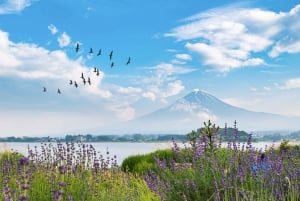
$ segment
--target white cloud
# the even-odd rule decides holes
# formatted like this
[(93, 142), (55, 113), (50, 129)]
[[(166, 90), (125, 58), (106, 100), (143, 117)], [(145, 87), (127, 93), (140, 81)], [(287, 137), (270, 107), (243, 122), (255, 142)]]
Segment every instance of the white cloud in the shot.
[(281, 54), (284, 53), (288, 53), (293, 54), (291, 53), (296, 53), (300, 52), (300, 39), (299, 41), (295, 41), (292, 43), (290, 42), (286, 43), (282, 43), (282, 41), (277, 43), (276, 44), (269, 53), (269, 56), (273, 58), (277, 57)]
[(147, 69), (149, 69), (153, 72), (151, 76), (145, 77), (145, 78), (141, 80), (141, 84), (143, 84), (145, 89), (143, 93), (142, 94), (143, 97), (148, 98), (153, 101), (158, 100), (162, 101), (162, 102), (166, 103), (166, 98), (179, 94), (184, 88), (183, 84), (180, 80), (176, 78), (176, 75), (182, 74), (186, 74), (195, 71), (195, 69), (180, 67), (173, 64), (167, 63), (162, 63), (152, 67), (147, 67)]
[(58, 38), (58, 40), (57, 38), (60, 47), (65, 47), (69, 45), (71, 41), (70, 35), (69, 37), (64, 31)]
[(154, 92), (150, 91), (146, 92), (145, 91), (142, 95), (142, 96), (151, 100), (154, 101), (156, 100), (156, 94)]
[(46, 82), (50, 80), (56, 85), (60, 83), (65, 83), (69, 80), (76, 80), (81, 86), (80, 74), (90, 75), (93, 83), (94, 84), (84, 89), (79, 87), (79, 91), (85, 90), (85, 92), (99, 96), (103, 98), (107, 98), (111, 97), (111, 93), (109, 90), (103, 89), (101, 82), (104, 76), (104, 72), (100, 71), (98, 76), (95, 75), (89, 67), (84, 65), (82, 57), (80, 57), (76, 60), (69, 59), (65, 52), (60, 50), (50, 51), (34, 44), (22, 43), (15, 43), (9, 40), (9, 34), (0, 30), (0, 54), (2, 61), (0, 64), (0, 76), (12, 76), (29, 80), (38, 80), (42, 82)]
[(118, 92), (122, 94), (134, 94), (141, 93), (142, 91), (142, 89), (141, 88), (127, 87), (121, 87), (121, 85), (118, 89)]
[(167, 63), (162, 63), (153, 67), (149, 67), (146, 69), (154, 70), (156, 75), (159, 77), (162, 77), (164, 75), (169, 76), (179, 74), (185, 74), (190, 73), (196, 70), (197, 69), (185, 68), (187, 67), (182, 67)]
[(192, 60), (192, 57), (188, 54), (175, 54), (175, 59), (172, 60), (171, 63), (177, 65), (182, 65), (188, 63), (186, 62)]
[[(247, 58), (244, 53), (246, 52), (241, 51), (229, 50), (225, 50), (221, 49), (224, 47), (211, 46), (203, 43), (196, 43), (192, 44), (187, 42), (186, 47), (189, 49), (200, 54), (205, 57), (204, 63), (205, 65), (209, 65), (214, 66), (214, 68), (218, 71), (223, 72), (227, 72), (231, 70), (236, 68), (248, 66), (263, 65), (264, 63), (263, 59), (257, 58)], [(245, 57), (245, 59), (242, 58)]]
[(177, 50), (175, 49), (168, 49), (165, 51), (170, 52), (177, 52)]
[(58, 31), (58, 29), (56, 28), (57, 27), (52, 24), (48, 26), (48, 28), (53, 35), (57, 33)]
[[(292, 54), (300, 52), (300, 38), (299, 34), (300, 28), (300, 4), (290, 10), (290, 12), (284, 13), (282, 13), (280, 22), (283, 28), (282, 27), (282, 32), (272, 49), (269, 53), (269, 56), (273, 58), (277, 57), (281, 54), (286, 53)], [(281, 36), (284, 35), (284, 37)]]
[(32, 1), (30, 0), (7, 0), (1, 3), (0, 4), (0, 14), (7, 14), (19, 12), (23, 10), (27, 7), (31, 5)]
[(191, 56), (188, 54), (176, 54), (175, 57), (180, 60), (184, 60), (187, 61), (192, 60)]
[(186, 61), (176, 59), (172, 59), (174, 60), (171, 60), (171, 63), (175, 65), (183, 65), (187, 63)]
[(250, 87), (250, 91), (255, 92), (257, 91), (257, 88), (253, 87)]
[(0, 125), (4, 136), (59, 136), (64, 135), (67, 133), (80, 133), (93, 132), (97, 131), (101, 127), (107, 125), (111, 120), (111, 118), (107, 112), (106, 115), (101, 115), (93, 113), (83, 113), (72, 111), (73, 112), (59, 111), (45, 111), (23, 110), (21, 111), (17, 110), (13, 110), (5, 111), (2, 110), (0, 114), (0, 121), (4, 124)]
[[(235, 6), (224, 7), (203, 12), (183, 20), (184, 24), (172, 30), (164, 35), (166, 37), (173, 37), (180, 41), (186, 41), (186, 48), (201, 55), (205, 64), (220, 72), (227, 72), (232, 69), (250, 66), (256, 66), (265, 65), (265, 61), (259, 54), (265, 54), (270, 48), (269, 57), (276, 57), (283, 53), (296, 53), (300, 52), (300, 39), (299, 35), (300, 27), (300, 4), (287, 12), (274, 12), (257, 8), (243, 8)], [(283, 34), (287, 36), (286, 39), (281, 38)]]
[[(20, 65), (21, 61), (19, 61), (16, 57), (16, 56), (9, 52), (7, 52), (8, 47), (11, 45), (10, 42), (9, 40), (8, 42), (8, 33), (0, 31), (0, 57), (2, 58), (2, 62), (0, 64), (0, 73), (1, 75), (1, 71), (4, 72), (9, 71), (10, 68), (13, 68), (19, 65)], [(1, 69), (2, 67), (2, 70)]]
[(184, 86), (182, 82), (180, 80), (176, 80), (176, 81), (168, 83), (166, 88), (164, 92), (163, 91), (163, 96), (164, 98), (175, 95), (179, 94), (180, 92), (184, 90)]
[(110, 99), (110, 103), (108, 106), (108, 108), (109, 110), (114, 112), (115, 118), (116, 118), (121, 121), (127, 121), (132, 119), (135, 118), (136, 114), (136, 110), (130, 105), (137, 99), (132, 99), (132, 97), (124, 96), (125, 95), (119, 96), (118, 94), (114, 94)]
[(257, 105), (259, 105), (262, 100), (258, 98), (251, 99), (247, 99), (231, 98), (225, 98), (221, 100), (224, 101), (224, 102), (234, 106), (243, 108), (247, 109), (249, 108), (253, 108)]
[[(104, 73), (102, 72), (100, 73), (99, 71), (99, 76), (91, 76), (90, 79), (92, 84), (87, 86), (84, 90), (90, 94), (104, 98), (108, 99), (112, 97), (112, 92), (106, 89), (102, 88), (102, 81), (104, 77)], [(90, 69), (90, 72), (85, 72), (85, 74), (90, 74), (92, 73)]]
[(120, 120), (123, 121), (127, 121), (132, 120), (135, 116), (135, 109), (131, 107), (127, 107), (123, 109), (118, 111), (118, 115), (117, 115)]
[(292, 78), (288, 80), (287, 80), (284, 85), (284, 86), (281, 87), (281, 89), (291, 89), (300, 88), (300, 78)]

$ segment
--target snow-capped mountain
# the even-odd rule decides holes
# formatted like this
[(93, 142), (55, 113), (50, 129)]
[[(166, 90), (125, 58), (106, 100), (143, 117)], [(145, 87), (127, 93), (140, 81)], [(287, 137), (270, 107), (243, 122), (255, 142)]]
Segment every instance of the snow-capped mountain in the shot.
[(229, 126), (233, 126), (234, 121), (237, 121), (237, 126), (242, 129), (247, 131), (264, 130), (289, 129), (294, 129), (293, 127), (298, 125), (299, 119), (284, 116), (275, 114), (260, 112), (254, 112), (228, 104), (208, 93), (200, 90), (195, 90), (180, 99), (179, 99), (172, 104), (164, 108), (162, 108), (128, 123), (132, 123), (132, 128), (135, 128), (137, 132), (149, 133), (154, 132), (166, 133), (171, 132), (189, 132), (203, 126), (204, 121), (210, 120), (220, 126), (223, 127), (226, 122)]

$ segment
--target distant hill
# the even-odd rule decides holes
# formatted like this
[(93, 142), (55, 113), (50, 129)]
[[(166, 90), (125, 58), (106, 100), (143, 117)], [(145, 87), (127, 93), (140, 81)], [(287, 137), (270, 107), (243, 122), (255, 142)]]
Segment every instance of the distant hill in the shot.
[(259, 138), (260, 141), (276, 141), (289, 140), (293, 140), (300, 141), (300, 131), (296, 131), (294, 132), (293, 132), (289, 134), (276, 133), (272, 134), (265, 135)]

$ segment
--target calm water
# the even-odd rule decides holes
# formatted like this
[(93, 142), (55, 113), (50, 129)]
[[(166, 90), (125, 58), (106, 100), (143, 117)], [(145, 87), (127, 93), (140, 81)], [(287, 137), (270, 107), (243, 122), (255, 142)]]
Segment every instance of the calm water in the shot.
[[(121, 164), (123, 160), (127, 157), (131, 155), (144, 154), (152, 152), (161, 149), (171, 148), (171, 144), (169, 143), (138, 143), (118, 142), (99, 142), (95, 143), (86, 143), (92, 145), (93, 145), (97, 152), (99, 152), (105, 156), (106, 156), (106, 152), (109, 151), (109, 156), (113, 157), (115, 155), (117, 156), (117, 160), (118, 164)], [(28, 154), (28, 145), (32, 150), (36, 146), (38, 147), (38, 151), (41, 144), (42, 143), (0, 143), (0, 151), (12, 149), (26, 155)]]
[[(106, 155), (107, 149), (109, 152), (109, 156), (113, 156), (116, 155), (118, 164), (121, 164), (123, 160), (127, 157), (131, 155), (144, 154), (152, 152), (156, 150), (170, 148), (172, 147), (171, 143), (139, 143), (117, 142), (108, 142), (110, 143), (103, 142), (104, 143), (100, 142), (96, 143), (87, 143), (93, 145), (97, 152), (100, 152), (101, 154)], [(28, 145), (32, 150), (36, 146), (39, 148), (41, 144), (39, 143), (0, 143), (0, 151), (12, 149), (17, 151), (25, 155), (27, 155), (28, 151)], [(267, 146), (270, 147), (273, 145), (273, 142), (259, 142), (257, 143), (252, 143), (252, 146), (258, 149), (263, 149)], [(279, 142), (275, 144), (276, 147), (279, 143)]]

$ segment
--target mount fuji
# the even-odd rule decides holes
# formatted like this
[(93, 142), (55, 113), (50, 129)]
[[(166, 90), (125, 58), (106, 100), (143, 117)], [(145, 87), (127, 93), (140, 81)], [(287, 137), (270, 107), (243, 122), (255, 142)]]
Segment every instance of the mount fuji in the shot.
[(160, 109), (131, 121), (127, 122), (127, 128), (135, 132), (146, 133), (186, 133), (201, 127), (203, 126), (203, 122), (210, 120), (217, 125), (223, 127), (226, 122), (229, 126), (233, 126), (234, 121), (237, 121), (237, 126), (241, 129), (248, 131), (277, 130), (288, 130), (299, 129), (300, 126), (297, 128), (300, 119), (276, 114), (261, 112), (256, 112), (233, 106), (224, 102), (210, 94), (204, 91), (195, 89), (195, 90), (166, 107)]

